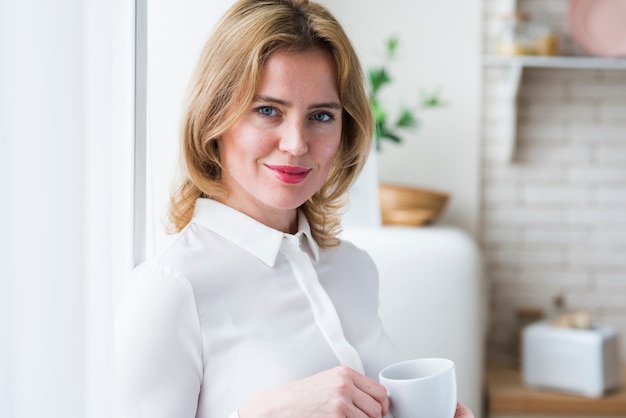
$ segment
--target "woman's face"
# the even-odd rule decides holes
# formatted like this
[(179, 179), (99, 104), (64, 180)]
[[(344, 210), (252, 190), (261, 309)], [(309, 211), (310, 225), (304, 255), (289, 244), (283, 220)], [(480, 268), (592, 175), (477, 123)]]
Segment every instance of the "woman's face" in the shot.
[(324, 183), (339, 146), (342, 132), (342, 108), (337, 87), (335, 64), (329, 53), (318, 48), (301, 53), (291, 54), (281, 50), (272, 53), (264, 65), (257, 91), (250, 107), (229, 130), (218, 139), (223, 181), (230, 193), (225, 203), (269, 226), (287, 232), (293, 232), (297, 226), (296, 209), (315, 193)]

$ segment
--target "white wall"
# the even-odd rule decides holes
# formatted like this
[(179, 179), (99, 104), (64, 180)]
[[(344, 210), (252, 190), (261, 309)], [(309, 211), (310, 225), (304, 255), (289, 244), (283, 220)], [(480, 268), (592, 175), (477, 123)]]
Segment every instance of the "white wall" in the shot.
[(0, 416), (4, 418), (111, 418), (115, 407), (112, 385), (112, 324), (114, 305), (125, 276), (130, 272), (132, 256), (133, 48), (133, 8), (126, 0), (37, 0), (28, 2), (0, 2), (0, 193), (2, 197), (0, 221)]
[(183, 99), (187, 84), (208, 34), (219, 18), (233, 2), (221, 0), (200, 1), (196, 0), (155, 0), (148, 3), (148, 174), (152, 180), (149, 184), (148, 226), (147, 254), (149, 255), (164, 245), (170, 239), (164, 232), (164, 226), (171, 182), (176, 169), (179, 139), (179, 127)]
[[(56, 3), (37, 2), (37, 14), (22, 1), (0, 14), (3, 40), (11, 39), (20, 41), (2, 45), (2, 82), (3, 114), (2, 139), (8, 149), (6, 170), (8, 181), (2, 194), (8, 221), (2, 239), (10, 239), (7, 266), (7, 276), (3, 276), (3, 292), (10, 298), (7, 321), (3, 324), (9, 329), (2, 331), (3, 346), (7, 344), (11, 373), (7, 373), (11, 396), (4, 407), (11, 417), (60, 416), (78, 417), (83, 408), (84, 382), (81, 365), (84, 351), (77, 339), (82, 339), (82, 301), (79, 296), (85, 290), (81, 282), (85, 253), (82, 246), (83, 195), (82, 161), (77, 157), (86, 151), (81, 139), (84, 114), (81, 105), (82, 64), (80, 52), (81, 16), (76, 1), (69, 0)], [(63, 31), (52, 34), (54, 22), (64, 21)], [(63, 270), (64, 277), (57, 276)]]

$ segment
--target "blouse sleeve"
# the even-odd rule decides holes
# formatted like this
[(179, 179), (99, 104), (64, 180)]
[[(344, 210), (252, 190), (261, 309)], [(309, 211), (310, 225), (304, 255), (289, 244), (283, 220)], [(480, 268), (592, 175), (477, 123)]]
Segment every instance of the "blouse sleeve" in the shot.
[(196, 414), (203, 372), (202, 351), (203, 343), (193, 290), (188, 280), (179, 272), (163, 266), (149, 265), (140, 268), (125, 293), (116, 318), (115, 347), (119, 413), (120, 418), (193, 418)]

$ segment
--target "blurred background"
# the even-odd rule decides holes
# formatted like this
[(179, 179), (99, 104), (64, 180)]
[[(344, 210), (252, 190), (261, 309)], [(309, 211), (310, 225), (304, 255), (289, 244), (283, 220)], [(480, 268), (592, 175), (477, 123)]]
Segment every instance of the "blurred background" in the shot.
[[(390, 67), (393, 82), (381, 97), (393, 112), (423, 92), (439, 89), (446, 105), (419, 112), (420, 127), (404, 135), (402, 144), (386, 143), (376, 155), (378, 181), (443, 191), (450, 199), (431, 225), (408, 227), (421, 243), (412, 250), (427, 253), (436, 241), (443, 264), (456, 247), (442, 239), (451, 230), (473, 243), (481, 267), (475, 275), (455, 273), (453, 280), (472, 280), (472, 316), (479, 310), (480, 323), (468, 330), (480, 352), (480, 371), (472, 375), (479, 397), (472, 395), (472, 407), (484, 417), (569, 416), (576, 410), (586, 416), (626, 416), (626, 396), (619, 392), (592, 398), (577, 393), (549, 398), (556, 391), (530, 388), (522, 378), (522, 331), (528, 323), (553, 320), (573, 312), (583, 312), (596, 325), (607, 326), (619, 341), (626, 331), (626, 76), (625, 34), (612, 21), (625, 22), (624, 0), (562, 0), (374, 1), (322, 0), (346, 28), (366, 69), (380, 64), (389, 37), (399, 38), (397, 57)], [(187, 82), (207, 34), (232, 1), (202, 0), (165, 1), (71, 0), (19, 2), (0, 0), (0, 347), (0, 416), (10, 418), (51, 417), (114, 417), (115, 411), (111, 338), (115, 311), (132, 267), (168, 243), (163, 224), (170, 183), (175, 170), (181, 105)], [(587, 356), (606, 368), (620, 369), (626, 358), (625, 344), (619, 343), (616, 356), (593, 352)], [(510, 386), (518, 397), (506, 398), (494, 388)], [(415, 280), (442, 281), (443, 277), (417, 274)], [(457, 330), (440, 327), (442, 341)], [(614, 27), (607, 35), (597, 28)]]

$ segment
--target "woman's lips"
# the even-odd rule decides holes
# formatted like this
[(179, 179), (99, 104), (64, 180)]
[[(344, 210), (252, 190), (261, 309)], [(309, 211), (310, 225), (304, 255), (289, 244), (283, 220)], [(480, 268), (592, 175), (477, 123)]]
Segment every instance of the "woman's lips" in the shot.
[(310, 171), (310, 169), (302, 167), (296, 166), (270, 165), (266, 165), (274, 174), (278, 179), (286, 183), (291, 184), (296, 184), (301, 182), (305, 180), (307, 176)]

